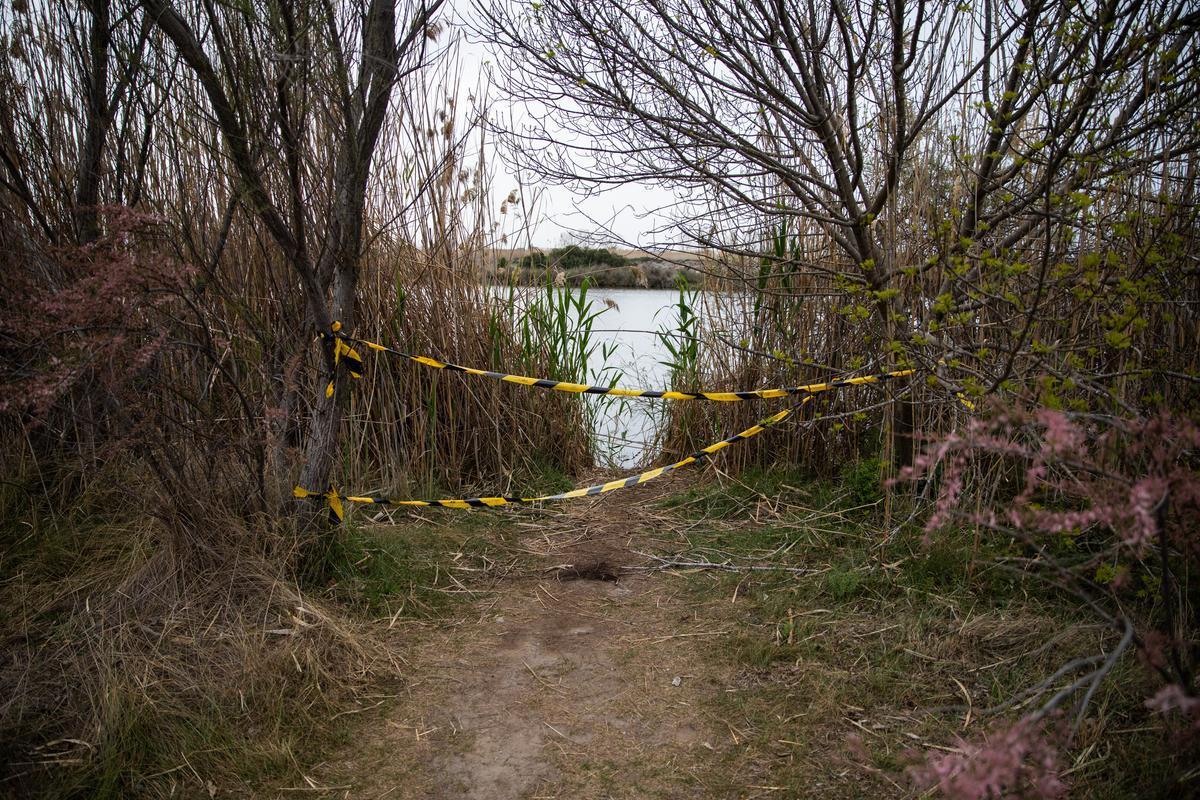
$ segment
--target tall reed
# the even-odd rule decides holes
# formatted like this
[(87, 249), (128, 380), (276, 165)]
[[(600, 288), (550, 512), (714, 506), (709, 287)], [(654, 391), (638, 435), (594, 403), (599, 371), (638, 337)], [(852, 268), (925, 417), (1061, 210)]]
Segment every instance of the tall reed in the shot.
[[(312, 568), (289, 514), (320, 347), (309, 330), (291, 266), (245, 206), (193, 84), (171, 79), (176, 66), (159, 46), (146, 49), (147, 67), (105, 158), (101, 239), (81, 247), (71, 245), (70, 178), (79, 114), (71, 52), (54, 36), (20, 35), (27, 57), (0, 66), (0, 109), (22, 146), (14, 155), (26, 189), (0, 188), (0, 568), (0, 779), (31, 793), (163, 796), (206, 789), (173, 768), (188, 759), (202, 775), (235, 775), (239, 757), (265, 745), (286, 751), (302, 726), (319, 726), (340, 694), (351, 690), (386, 657), (353, 617), (325, 598), (324, 570)], [(463, 108), (453, 59), (412, 78), (393, 106), (374, 165), (355, 334), (457, 362), (533, 374), (574, 371), (593, 351), (553, 314), (588, 317), (582, 296), (552, 296), (540, 323), (524, 331), (525, 301), (513, 305), (477, 281), (494, 248), (491, 208), (479, 111)], [(579, 398), (470, 379), (371, 354), (364, 378), (353, 387), (335, 479), (340, 488), (406, 493), (515, 492), (547, 465), (567, 474), (592, 463), (585, 407)], [(326, 158), (302, 165), (306, 201), (298, 227), (320, 231), (330, 202)], [(63, 4), (32, 8), (45, 31), (71, 35)], [(272, 190), (287, 191), (286, 173), (273, 150), (261, 154)], [(317, 119), (307, 132), (318, 155), (334, 141)], [(261, 89), (268, 76), (252, 75), (242, 88)]]
[[(947, 431), (993, 398), (1094, 413), (1144, 413), (1159, 406), (1184, 407), (1196, 404), (1195, 348), (1179, 346), (1200, 336), (1200, 320), (1193, 311), (1197, 277), (1183, 266), (1196, 253), (1196, 211), (1187, 201), (1187, 183), (1167, 181), (1150, 193), (1142, 180), (1115, 182), (1109, 194), (1084, 200), (1048, 240), (1040, 227), (1005, 253), (980, 256), (978, 262), (953, 258), (947, 214), (961, 202), (960, 188), (935, 167), (950, 155), (930, 150), (907, 187), (907, 212), (914, 224), (894, 232), (898, 263), (913, 265), (895, 280), (895, 302), (909, 316), (881, 320), (877, 295), (849, 278), (858, 270), (816, 226), (785, 217), (761, 219), (757, 243), (743, 241), (734, 249), (759, 255), (708, 254), (709, 290), (702, 293), (698, 383), (713, 388), (752, 388), (800, 384), (903, 367), (917, 368), (916, 378), (822, 394), (804, 409), (803, 418), (830, 417), (799, 432), (765, 436), (730, 451), (723, 464), (735, 469), (781, 463), (826, 473), (864, 456), (882, 455), (885, 464), (892, 460), (893, 433)], [(704, 405), (693, 413), (673, 413), (667, 447), (675, 455), (706, 439), (743, 428), (762, 415), (763, 404)], [(951, 297), (938, 293), (973, 266), (981, 270), (980, 286), (969, 289), (972, 300), (929, 333), (922, 327)]]

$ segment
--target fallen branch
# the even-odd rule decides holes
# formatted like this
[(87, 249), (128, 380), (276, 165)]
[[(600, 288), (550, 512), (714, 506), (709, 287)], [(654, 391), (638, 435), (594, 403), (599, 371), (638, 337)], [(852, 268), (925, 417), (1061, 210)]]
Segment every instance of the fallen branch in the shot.
[(640, 566), (624, 566), (621, 571), (632, 572), (639, 571), (643, 572), (662, 571), (677, 569), (698, 570), (714, 570), (734, 573), (759, 571), (768, 572), (786, 572), (791, 574), (804, 575), (818, 574), (827, 571), (827, 569), (814, 569), (755, 564), (741, 565), (725, 562), (715, 562), (704, 560), (689, 560), (678, 558), (667, 558), (639, 553), (657, 563)]

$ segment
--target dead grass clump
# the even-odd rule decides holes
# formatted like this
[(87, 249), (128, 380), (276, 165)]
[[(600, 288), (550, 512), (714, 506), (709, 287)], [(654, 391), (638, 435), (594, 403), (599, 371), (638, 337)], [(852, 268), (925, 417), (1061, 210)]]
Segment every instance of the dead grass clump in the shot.
[(151, 480), (142, 491), (124, 493), (121, 506), (99, 506), (95, 500), (80, 508), (93, 522), (24, 513), (5, 526), (0, 606), (7, 610), (0, 628), (3, 655), (0, 666), (0, 760), (5, 792), (46, 796), (167, 796), (219, 788), (244, 790), (292, 776), (331, 729), (332, 710), (386, 662), (386, 650), (361, 632), (363, 627), (293, 583), (280, 551), (295, 548), (295, 537), (274, 523), (249, 528), (246, 521), (208, 504), (202, 519), (187, 521), (190, 497), (165, 497)]

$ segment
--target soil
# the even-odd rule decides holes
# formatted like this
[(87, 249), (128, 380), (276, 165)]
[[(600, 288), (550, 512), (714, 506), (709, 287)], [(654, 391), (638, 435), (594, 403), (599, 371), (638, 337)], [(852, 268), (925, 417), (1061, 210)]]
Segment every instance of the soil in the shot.
[[(837, 507), (808, 508), (799, 489), (787, 515), (775, 512), (781, 501), (765, 497), (739, 508), (740, 517), (725, 519), (655, 502), (669, 493), (675, 499), (691, 484), (680, 474), (649, 488), (496, 519), (482, 532), (448, 513), (435, 523), (452, 543), (482, 535), (499, 548), (482, 572), (472, 555), (448, 565), (470, 598), (433, 622), (399, 623), (398, 693), (367, 699), (349, 713), (354, 734), (338, 759), (306, 772), (307, 785), (290, 785), (277, 796), (462, 800), (560, 798), (820, 798), (824, 800), (926, 796), (904, 771), (931, 753), (957, 752), (959, 739), (981, 735), (993, 722), (977, 711), (995, 703), (996, 687), (1038, 685), (1067, 659), (1095, 653), (1102, 644), (1096, 623), (1037, 596), (1013, 601), (1011, 590), (962, 577), (968, 550), (949, 551), (938, 558), (899, 542), (894, 550), (878, 550), (871, 522), (831, 524)], [(1078, 796), (1127, 797), (1149, 771), (1093, 751), (1107, 724), (1128, 726), (1139, 706), (1099, 721), (1071, 768)], [(804, 570), (786, 578), (754, 566), (770, 560)], [(1148, 725), (1142, 748), (1162, 734)]]
[(339, 796), (468, 800), (573, 797), (679, 797), (714, 796), (705, 790), (717, 754), (730, 742), (730, 731), (705, 713), (705, 696), (720, 692), (732, 677), (704, 657), (707, 644), (725, 631), (706, 630), (689, 608), (680, 577), (644, 569), (647, 549), (662, 549), (652, 508), (644, 502), (613, 517), (610, 503), (602, 517), (591, 504), (578, 505), (544, 525), (530, 526), (517, 544), (524, 552), (519, 568), (479, 596), (462, 617), (422, 633), (405, 658), (408, 675), (403, 691), (321, 781)]

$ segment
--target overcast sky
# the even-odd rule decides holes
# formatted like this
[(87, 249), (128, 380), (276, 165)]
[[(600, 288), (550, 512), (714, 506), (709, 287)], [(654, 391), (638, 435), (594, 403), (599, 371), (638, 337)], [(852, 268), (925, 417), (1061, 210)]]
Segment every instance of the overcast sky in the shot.
[[(655, 244), (651, 232), (667, 221), (654, 211), (670, 204), (674, 198), (669, 190), (644, 184), (634, 184), (608, 189), (601, 194), (588, 197), (563, 187), (542, 185), (534, 174), (518, 176), (497, 152), (492, 152), (490, 161), (494, 174), (492, 189), (493, 210), (498, 209), (506, 196), (519, 186), (526, 186), (522, 196), (528, 211), (528, 238), (534, 246), (551, 247), (581, 238), (598, 237), (610, 243), (628, 243), (649, 248)], [(474, 40), (468, 33), (471, 0), (450, 0), (461, 55), (462, 87), (486, 86), (489, 69), (497, 61), (486, 45)], [(492, 86), (487, 92), (492, 105), (491, 119), (495, 122), (509, 121), (518, 128), (527, 114), (522, 104), (507, 101), (498, 87)], [(511, 246), (523, 246), (527, 242), (515, 231), (524, 227), (517, 208), (503, 217)]]

